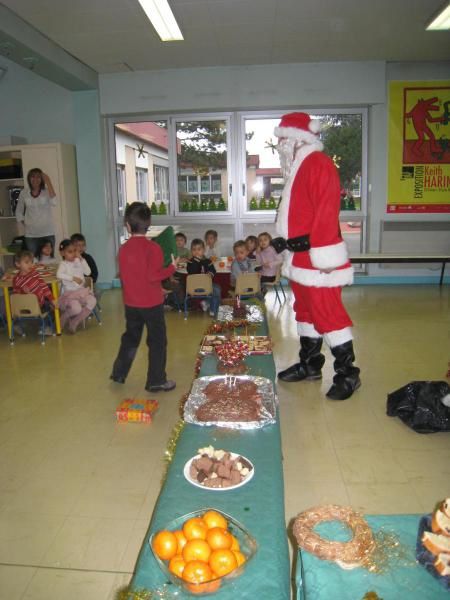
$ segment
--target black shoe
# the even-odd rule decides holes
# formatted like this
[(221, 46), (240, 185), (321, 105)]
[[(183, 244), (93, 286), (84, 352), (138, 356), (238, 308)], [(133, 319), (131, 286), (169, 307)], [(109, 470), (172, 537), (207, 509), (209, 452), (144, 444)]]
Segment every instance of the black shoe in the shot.
[(125, 377), (118, 376), (114, 376), (112, 373), (110, 376), (110, 380), (111, 380), (116, 383), (124, 384), (125, 382)]
[(278, 374), (279, 379), (286, 382), (296, 382), (304, 380), (317, 380), (322, 378), (321, 370), (325, 361), (325, 357), (320, 352), (322, 345), (322, 338), (311, 338), (304, 336), (300, 336), (300, 342), (301, 348), (299, 354), (300, 362), (295, 364)]
[(333, 383), (326, 395), (330, 399), (340, 401), (348, 399), (361, 385), (360, 375), (360, 369), (353, 365), (355, 358), (352, 340), (330, 349), (335, 358), (334, 367), (336, 373), (333, 379)]
[(171, 380), (168, 380), (163, 384), (155, 386), (146, 386), (145, 389), (146, 391), (154, 393), (155, 392), (163, 391), (167, 392), (173, 390), (176, 386), (176, 382)]
[(301, 362), (295, 364), (288, 368), (278, 373), (278, 378), (285, 382), (296, 382), (304, 380), (317, 380), (322, 378), (322, 374), (320, 369), (315, 369), (310, 365)]

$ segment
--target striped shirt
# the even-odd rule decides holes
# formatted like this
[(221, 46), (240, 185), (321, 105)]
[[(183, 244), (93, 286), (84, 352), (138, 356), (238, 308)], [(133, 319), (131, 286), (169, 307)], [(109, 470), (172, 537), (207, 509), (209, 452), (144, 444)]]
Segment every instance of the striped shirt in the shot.
[(35, 269), (33, 269), (26, 274), (18, 273), (13, 280), (13, 293), (26, 294), (31, 293), (37, 296), (40, 306), (43, 306), (46, 299), (53, 303), (54, 301), (53, 296), (48, 286)]

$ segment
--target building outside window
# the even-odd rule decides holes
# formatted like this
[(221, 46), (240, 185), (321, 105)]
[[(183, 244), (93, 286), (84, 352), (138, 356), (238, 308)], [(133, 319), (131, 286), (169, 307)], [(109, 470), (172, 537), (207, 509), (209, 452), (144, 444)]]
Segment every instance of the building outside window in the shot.
[(155, 202), (159, 204), (160, 202), (169, 203), (170, 196), (169, 189), (169, 171), (168, 167), (158, 165), (154, 165), (154, 190)]
[(119, 214), (123, 215), (125, 211), (126, 201), (126, 195), (125, 172), (125, 165), (121, 164), (117, 164), (116, 168), (116, 172), (118, 191), (118, 206)]
[(148, 180), (147, 173), (148, 173), (147, 169), (136, 168), (136, 195), (138, 201), (148, 203)]

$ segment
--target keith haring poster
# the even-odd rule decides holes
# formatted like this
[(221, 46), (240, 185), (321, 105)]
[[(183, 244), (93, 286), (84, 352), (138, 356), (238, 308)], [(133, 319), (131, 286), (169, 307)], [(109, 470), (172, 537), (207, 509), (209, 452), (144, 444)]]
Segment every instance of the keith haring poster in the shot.
[(391, 82), (389, 92), (389, 136), (387, 213), (450, 213), (450, 81), (429, 81), (427, 82)]

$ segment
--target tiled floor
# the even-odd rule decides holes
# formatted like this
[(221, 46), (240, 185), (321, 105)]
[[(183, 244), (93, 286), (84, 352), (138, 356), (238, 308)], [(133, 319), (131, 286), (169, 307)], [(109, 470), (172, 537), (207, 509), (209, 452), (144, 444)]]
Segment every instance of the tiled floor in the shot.
[[(129, 579), (157, 497), (164, 465), (163, 454), (172, 426), (176, 423), (178, 402), (192, 380), (196, 347), (209, 319), (202, 315), (192, 315), (186, 322), (178, 313), (167, 313), (170, 344), (168, 374), (177, 378), (178, 390), (164, 395), (154, 425), (117, 425), (114, 416), (115, 406), (125, 397), (146, 398), (143, 388), (146, 354), (143, 346), (125, 387), (112, 384), (107, 380), (122, 328), (120, 291), (106, 292), (102, 301), (104, 325), (91, 324), (77, 335), (48, 340), (44, 348), (33, 334), (9, 347), (4, 330), (0, 334), (0, 596), (9, 600), (110, 600)], [(345, 289), (345, 301), (354, 320), (357, 361), (362, 370), (363, 387), (346, 403), (331, 403), (324, 396), (333, 376), (329, 350), (322, 382), (279, 385), (283, 442), (287, 522), (305, 507), (326, 502), (347, 503), (373, 513), (428, 512), (438, 499), (450, 495), (450, 439), (448, 434), (420, 435), (408, 430), (402, 423), (385, 415), (387, 393), (414, 379), (444, 379), (450, 357), (449, 328), (449, 287), (370, 287)], [(280, 308), (269, 294), (267, 301), (277, 365), (284, 368), (294, 360), (299, 347), (289, 303)]]

